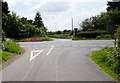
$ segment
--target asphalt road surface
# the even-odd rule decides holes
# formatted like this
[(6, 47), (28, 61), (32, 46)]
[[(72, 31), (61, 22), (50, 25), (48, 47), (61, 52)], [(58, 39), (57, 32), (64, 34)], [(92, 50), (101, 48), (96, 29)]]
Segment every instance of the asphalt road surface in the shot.
[[(75, 41), (64, 39), (55, 39), (55, 41), (43, 42), (19, 42), (20, 46), (24, 48), (25, 49), (25, 53), (21, 55), (21, 57), (13, 62), (2, 70), (2, 80), (5, 81), (112, 81), (114, 80), (105, 73), (97, 66), (94, 63), (90, 58), (89, 55), (92, 51), (95, 51), (100, 49), (106, 46), (111, 46), (115, 43), (114, 42), (113, 40), (85, 40)], [(32, 58), (30, 61), (30, 57), (32, 56)], [(30, 54), (33, 53), (33, 55)]]

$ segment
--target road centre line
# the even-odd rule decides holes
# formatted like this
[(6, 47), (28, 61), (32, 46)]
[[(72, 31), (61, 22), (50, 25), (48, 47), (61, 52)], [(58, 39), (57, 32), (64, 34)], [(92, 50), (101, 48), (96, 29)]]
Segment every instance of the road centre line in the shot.
[(49, 54), (52, 50), (54, 47), (55, 46), (52, 46), (46, 55), (50, 55)]

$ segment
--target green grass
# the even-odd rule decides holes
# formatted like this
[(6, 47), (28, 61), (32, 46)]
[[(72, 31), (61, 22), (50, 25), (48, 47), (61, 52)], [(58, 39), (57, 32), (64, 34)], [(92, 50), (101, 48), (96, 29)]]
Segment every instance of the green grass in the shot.
[(96, 40), (96, 38), (83, 38), (75, 37), (75, 36), (71, 39), (74, 40)]
[(62, 35), (64, 34), (60, 35), (50, 35), (49, 37), (53, 38), (66, 39), (72, 39), (72, 37), (67, 35)]
[(50, 39), (46, 37), (42, 37), (42, 41), (53, 41), (53, 39)]
[(114, 69), (113, 68), (114, 65), (117, 65), (114, 63), (112, 63), (112, 59), (116, 62), (120, 59), (115, 59), (114, 53), (115, 54), (116, 54), (114, 49), (116, 48), (110, 47), (106, 47), (108, 48), (104, 48), (104, 49), (93, 52), (91, 57), (94, 62), (101, 67), (102, 71), (103, 70), (113, 78), (119, 81), (120, 81), (120, 73), (116, 73)]
[(110, 34), (102, 35), (104, 34), (101, 35), (96, 37), (96, 39), (112, 39), (111, 35)]
[(4, 41), (5, 50), (12, 53), (17, 53), (18, 54), (22, 52), (23, 50), (19, 45), (14, 42), (10, 40), (5, 42)]
[(3, 55), (0, 55), (0, 63), (2, 63), (8, 60), (9, 59), (15, 57), (10, 53), (5, 51), (1, 51), (2, 53), (1, 54)]
[(17, 39), (19, 40), (14, 40), (17, 42), (25, 42), (25, 39)]

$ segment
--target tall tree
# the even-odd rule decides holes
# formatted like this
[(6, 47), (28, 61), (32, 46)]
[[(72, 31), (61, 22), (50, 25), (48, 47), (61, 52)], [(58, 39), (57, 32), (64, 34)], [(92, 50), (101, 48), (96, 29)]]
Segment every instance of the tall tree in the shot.
[(44, 27), (44, 26), (41, 16), (40, 12), (37, 12), (35, 16), (35, 19), (34, 24), (37, 25), (38, 28), (43, 27)]
[(7, 15), (10, 11), (9, 10), (8, 3), (6, 2), (2, 2), (2, 14), (3, 14)]
[(116, 9), (120, 10), (120, 1), (118, 2), (116, 2), (108, 1), (108, 2), (107, 6), (108, 4), (107, 11), (108, 11)]

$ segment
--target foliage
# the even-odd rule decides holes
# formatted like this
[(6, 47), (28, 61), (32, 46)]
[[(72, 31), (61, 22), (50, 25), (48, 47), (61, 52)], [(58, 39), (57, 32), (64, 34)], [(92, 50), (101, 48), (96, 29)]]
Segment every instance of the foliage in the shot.
[(17, 53), (17, 54), (22, 52), (23, 51), (21, 47), (17, 44), (14, 42), (10, 40), (5, 42), (4, 43), (4, 44), (6, 51), (13, 53)]
[(120, 47), (120, 25), (117, 30), (117, 35), (118, 43), (118, 47)]
[(2, 7), (3, 5), (2, 16), (2, 27), (4, 28), (2, 28), (5, 33), (6, 37), (8, 38), (19, 39), (23, 38), (32, 37), (39, 36), (37, 37), (43, 36), (45, 37), (47, 33), (47, 28), (45, 28), (43, 23), (42, 20), (41, 16), (39, 12), (37, 12), (35, 17), (35, 21), (31, 20), (28, 20), (28, 19), (24, 17), (20, 18), (20, 17), (16, 15), (17, 14), (12, 12), (12, 14), (8, 12), (10, 12), (8, 6), (7, 2), (4, 2), (3, 0), (2, 5), (3, 3)]
[(112, 39), (111, 35), (110, 34), (102, 35), (104, 34), (101, 35), (96, 37), (96, 39)]
[(56, 30), (56, 34), (62, 34), (62, 31), (58, 30), (57, 32)]
[(47, 32), (47, 28), (43, 27), (41, 27), (39, 28), (41, 35), (41, 37), (46, 37), (47, 35), (46, 36)]
[(46, 37), (42, 37), (42, 41), (53, 41), (53, 39), (50, 39)]
[(120, 1), (118, 2), (114, 2), (108, 1), (107, 7), (108, 5), (107, 10), (108, 11), (113, 10), (117, 8), (118, 9), (120, 10)]
[(14, 57), (11, 53), (4, 51), (2, 51), (2, 55), (0, 57), (0, 63), (7, 61), (9, 59)]
[(111, 47), (108, 47), (104, 48), (104, 49), (93, 52), (91, 57), (95, 62), (97, 64), (106, 72), (112, 76), (114, 78), (120, 81), (120, 48)]
[(83, 31), (87, 31), (100, 30), (107, 30), (107, 26), (110, 25), (120, 25), (120, 11), (116, 9), (115, 10), (111, 10), (107, 12), (102, 13), (99, 15), (94, 16), (86, 19), (83, 21), (82, 22), (81, 24), (80, 24), (83, 29)]
[(2, 42), (5, 42), (5, 33), (2, 29)]
[(20, 22), (20, 20), (18, 16), (17, 17), (15, 13), (11, 13), (13, 14), (8, 14), (8, 16), (4, 14), (3, 15), (3, 19), (2, 17), (3, 21), (2, 23), (3, 27), (4, 32), (5, 30), (6, 37), (13, 38), (19, 39), (17, 38), (19, 38), (19, 34), (20, 28), (22, 25)]
[(36, 27), (44, 27), (44, 25), (41, 17), (40, 12), (37, 12), (35, 16), (35, 19), (34, 24), (38, 26)]
[(104, 34), (108, 34), (108, 32), (106, 31), (77, 31), (75, 36), (81, 38), (95, 38), (100, 35)]
[[(8, 3), (6, 2), (2, 2), (2, 14), (5, 14), (6, 15), (10, 12), (8, 7)], [(1, 4), (1, 0), (0, 2)]]

